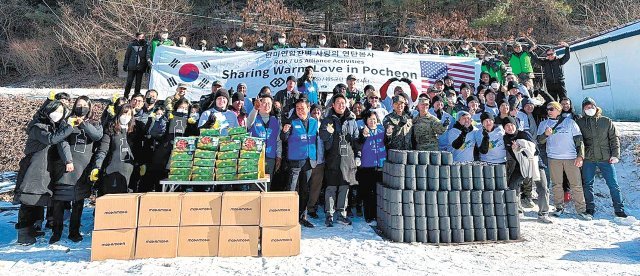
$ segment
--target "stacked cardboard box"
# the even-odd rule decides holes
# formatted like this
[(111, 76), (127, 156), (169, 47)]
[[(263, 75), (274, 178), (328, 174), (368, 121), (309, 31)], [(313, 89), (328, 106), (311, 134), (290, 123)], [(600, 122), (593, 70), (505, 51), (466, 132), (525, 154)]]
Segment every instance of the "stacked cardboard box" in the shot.
[(154, 258), (230, 256), (260, 256), (260, 239), (262, 234), (262, 256), (294, 256), (299, 254), (301, 231), (298, 222), (298, 196), (296, 192), (273, 192), (269, 193), (251, 192), (227, 192), (223, 193), (159, 193), (108, 195), (98, 198), (96, 205), (96, 218), (92, 246), (92, 260)]

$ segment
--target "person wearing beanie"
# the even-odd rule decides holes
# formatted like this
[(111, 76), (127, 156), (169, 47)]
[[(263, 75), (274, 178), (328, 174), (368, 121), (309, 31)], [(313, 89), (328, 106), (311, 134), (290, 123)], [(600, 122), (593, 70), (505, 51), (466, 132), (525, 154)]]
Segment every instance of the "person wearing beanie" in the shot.
[(444, 77), (443, 80), (444, 85), (443, 90), (451, 89), (455, 89), (454, 84), (454, 79), (450, 76), (448, 75)]
[(485, 95), (484, 93), (485, 99), (485, 103), (483, 107), (483, 111), (491, 113), (494, 117), (499, 115), (499, 109), (496, 100), (496, 92), (491, 88), (489, 88), (485, 90)]
[(476, 146), (479, 148), (480, 156), (480, 161), (495, 164), (504, 164), (506, 161), (506, 151), (505, 151), (503, 138), (504, 134), (503, 126), (495, 124), (495, 119), (492, 113), (485, 112), (480, 115), (482, 130), (475, 133)]
[(564, 192), (562, 187), (563, 179), (563, 173), (566, 173), (570, 187), (572, 200), (573, 200), (580, 219), (587, 220), (591, 220), (592, 216), (586, 212), (586, 209), (580, 168), (582, 167), (585, 154), (582, 134), (576, 122), (571, 118), (561, 116), (562, 107), (560, 103), (556, 102), (551, 102), (547, 106), (548, 119), (541, 122), (538, 129), (537, 138), (539, 144), (545, 144), (548, 159), (549, 169), (553, 186), (553, 193), (556, 210), (555, 215), (560, 216), (564, 211)]
[(470, 114), (473, 121), (474, 126), (477, 125), (481, 125), (481, 115), (482, 111), (480, 108), (480, 102), (478, 98), (478, 97), (472, 95), (467, 98), (467, 109), (466, 111)]
[(387, 149), (410, 150), (413, 148), (412, 141), (412, 129), (413, 123), (409, 113), (407, 111), (407, 99), (401, 95), (392, 96), (393, 106), (393, 112), (386, 116), (383, 120), (383, 124), (385, 131), (385, 145)]
[(537, 125), (534, 114), (535, 106), (533, 102), (530, 98), (524, 98), (522, 102), (520, 103), (522, 107), (520, 111), (518, 111), (516, 117), (522, 125), (522, 130), (528, 132), (532, 137), (536, 136), (537, 130)]
[[(538, 222), (546, 224), (552, 223), (548, 216), (549, 210), (549, 193), (545, 169), (546, 167), (539, 157), (539, 152), (535, 147), (536, 141), (528, 132), (522, 131), (518, 131), (516, 119), (512, 117), (508, 117), (501, 123), (504, 129), (504, 133), (503, 143), (506, 150), (506, 165), (507, 177), (510, 189), (516, 190), (517, 197), (520, 197), (522, 187), (524, 183), (535, 183), (538, 196), (537, 205), (538, 203)], [(526, 158), (522, 158), (527, 150), (529, 153), (534, 152), (532, 159)], [(522, 200), (517, 200), (519, 212), (523, 213), (524, 211), (521, 204)], [(537, 166), (538, 178), (534, 173)], [(531, 159), (535, 162), (526, 162)], [(526, 179), (524, 175), (527, 175)]]
[(467, 110), (468, 105), (467, 100), (471, 95), (471, 89), (469, 85), (465, 83), (463, 83), (460, 87), (460, 92), (456, 104), (454, 108), (455, 111), (458, 112), (462, 110)]
[(465, 111), (461, 111), (457, 113), (457, 120), (453, 127), (447, 132), (449, 149), (453, 154), (454, 162), (470, 162), (474, 161), (475, 139), (475, 132), (479, 130), (473, 126), (471, 115)]
[(238, 121), (238, 124), (241, 126), (246, 127), (247, 119), (248, 115), (244, 107), (245, 101), (245, 99), (244, 94), (238, 91), (232, 95), (232, 99), (231, 104), (229, 108), (236, 116)]
[(215, 93), (213, 104), (215, 105), (213, 107), (203, 112), (198, 122), (198, 128), (214, 128), (221, 129), (221, 133), (226, 133), (227, 129), (233, 127), (238, 127), (239, 125), (236, 115), (233, 111), (228, 110), (229, 100), (229, 94), (226, 89), (222, 88)]
[(428, 98), (425, 97), (419, 98), (417, 108), (418, 114), (413, 119), (413, 140), (415, 145), (414, 149), (424, 151), (435, 151), (439, 150), (438, 138), (446, 131), (448, 126), (444, 126), (441, 121), (429, 112), (429, 108), (430, 102)]
[(585, 150), (586, 154), (582, 170), (584, 182), (584, 190), (587, 213), (593, 215), (595, 212), (593, 189), (596, 172), (597, 167), (602, 174), (609, 189), (614, 208), (614, 212), (617, 217), (627, 217), (624, 209), (624, 205), (617, 179), (615, 164), (619, 162), (620, 154), (620, 146), (619, 135), (615, 126), (609, 118), (602, 115), (602, 109), (597, 106), (594, 99), (587, 97), (582, 101), (582, 109), (584, 116), (576, 120), (584, 139)]
[(498, 116), (495, 117), (495, 123), (499, 125), (502, 125), (504, 120), (508, 117), (509, 117), (510, 109), (510, 105), (508, 101), (509, 100), (503, 99), (504, 100), (500, 101), (498, 106), (499, 110)]

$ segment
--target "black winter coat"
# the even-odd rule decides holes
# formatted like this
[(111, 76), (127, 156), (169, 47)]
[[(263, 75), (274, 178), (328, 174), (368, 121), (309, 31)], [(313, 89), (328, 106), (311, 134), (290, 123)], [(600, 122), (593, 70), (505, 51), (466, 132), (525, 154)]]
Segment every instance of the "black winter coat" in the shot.
[(569, 47), (565, 47), (565, 53), (562, 58), (556, 58), (553, 60), (548, 60), (545, 58), (538, 58), (534, 57), (531, 59), (533, 63), (540, 65), (544, 74), (544, 78), (547, 83), (558, 83), (564, 81), (563, 65), (569, 61), (570, 57), (570, 51)]
[(55, 168), (54, 163), (59, 161), (60, 155), (57, 147), (51, 147), (57, 145), (66, 139), (74, 129), (63, 120), (57, 128), (50, 122), (45, 122), (45, 120), (36, 118), (27, 126), (27, 139), (24, 151), (25, 155), (19, 163), (19, 169), (17, 177), (14, 199), (14, 204), (22, 204), (36, 206), (47, 206), (53, 193), (50, 186), (51, 180), (51, 173)]
[[(53, 199), (61, 201), (78, 201), (89, 197), (91, 193), (91, 184), (88, 178), (90, 172), (93, 168), (90, 164), (92, 160), (94, 142), (100, 141), (103, 135), (103, 128), (98, 124), (93, 124), (85, 121), (80, 125), (74, 128), (70, 136), (63, 142), (68, 146), (71, 159), (65, 156), (65, 161), (72, 161), (74, 166), (74, 171), (70, 172), (65, 172), (63, 167), (61, 176), (54, 178), (53, 185)], [(61, 162), (61, 165), (65, 165), (68, 162)]]
[[(355, 118), (355, 114), (347, 109), (343, 116), (339, 116), (331, 109), (328, 116), (322, 120), (320, 131), (320, 137), (324, 143), (325, 149), (325, 177), (329, 186), (353, 185), (358, 184), (355, 177), (357, 168), (355, 162), (355, 155), (357, 144), (359, 137), (359, 130)], [(327, 131), (327, 124), (333, 124), (334, 132), (333, 135)]]
[(138, 137), (138, 133), (134, 132), (127, 134), (125, 129), (118, 133), (116, 133), (112, 130), (107, 130), (100, 141), (100, 145), (96, 153), (95, 162), (95, 168), (100, 168), (105, 167), (101, 177), (103, 177), (101, 190), (101, 194), (122, 193), (127, 193), (129, 181), (134, 168), (135, 159), (130, 145), (135, 144)]
[(148, 45), (147, 45), (146, 41), (140, 42), (137, 40), (133, 40), (128, 46), (126, 51), (124, 60), (123, 65), (125, 71), (145, 71), (147, 68), (147, 49)]

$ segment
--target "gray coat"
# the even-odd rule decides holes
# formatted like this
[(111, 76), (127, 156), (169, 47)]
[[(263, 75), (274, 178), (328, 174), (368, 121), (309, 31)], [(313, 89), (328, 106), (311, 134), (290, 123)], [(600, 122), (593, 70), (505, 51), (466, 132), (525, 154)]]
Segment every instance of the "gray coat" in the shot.
[[(356, 176), (355, 152), (359, 136), (359, 130), (356, 121), (355, 114), (347, 109), (343, 116), (336, 115), (332, 108), (327, 117), (322, 120), (320, 131), (320, 137), (324, 143), (325, 149), (325, 177), (329, 186), (352, 185), (357, 185)], [(333, 124), (334, 133), (329, 133), (327, 130), (327, 124)], [(341, 152), (341, 144), (346, 145)]]

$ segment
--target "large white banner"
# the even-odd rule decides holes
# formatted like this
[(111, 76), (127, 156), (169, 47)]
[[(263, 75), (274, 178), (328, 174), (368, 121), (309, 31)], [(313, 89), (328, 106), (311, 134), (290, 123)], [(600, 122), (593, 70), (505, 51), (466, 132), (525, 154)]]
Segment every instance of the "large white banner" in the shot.
[[(213, 81), (220, 81), (225, 88), (235, 88), (240, 83), (247, 83), (249, 97), (255, 97), (262, 86), (269, 86), (273, 93), (285, 88), (287, 76), (293, 75), (298, 78), (303, 76), (305, 66), (315, 66), (314, 74), (321, 92), (330, 92), (338, 83), (346, 83), (346, 77), (351, 74), (357, 76), (357, 86), (362, 90), (368, 83), (379, 89), (390, 78), (406, 78), (412, 81), (421, 92), (431, 86), (436, 79), (440, 79), (447, 75), (452, 76), (457, 87), (464, 81), (474, 86), (479, 80), (481, 62), (476, 58), (412, 54), (403, 54), (391, 52), (328, 48), (299, 49), (293, 48), (259, 52), (245, 51), (220, 53), (210, 51), (204, 52), (191, 49), (167, 46), (159, 46), (155, 51), (153, 66), (151, 72), (150, 87), (158, 91), (161, 99), (173, 94), (180, 82), (189, 85), (187, 99), (196, 100), (202, 95), (210, 92)], [(396, 85), (405, 86), (405, 91), (409, 91), (405, 83), (397, 82), (391, 85), (390, 92)]]

